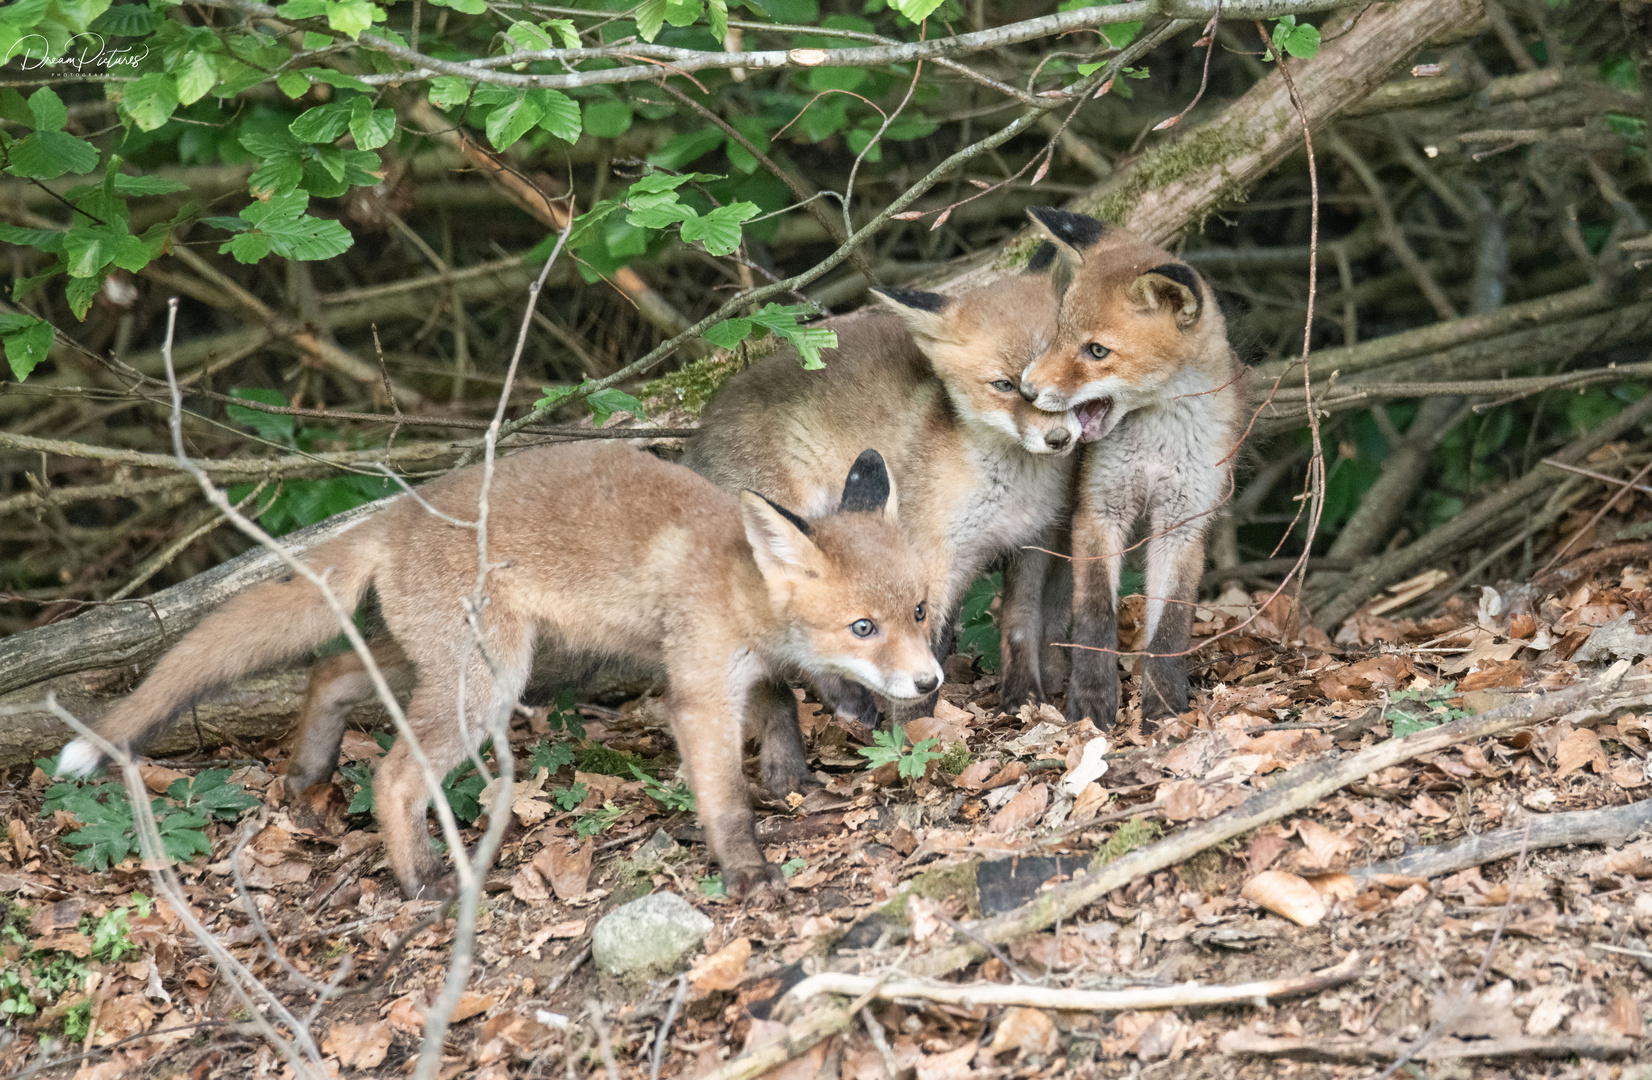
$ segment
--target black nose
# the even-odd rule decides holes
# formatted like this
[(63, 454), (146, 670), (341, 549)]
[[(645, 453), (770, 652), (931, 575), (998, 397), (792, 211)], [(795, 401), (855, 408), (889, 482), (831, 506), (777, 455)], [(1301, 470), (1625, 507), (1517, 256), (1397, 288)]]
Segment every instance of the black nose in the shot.
[(1045, 437), (1047, 445), (1053, 449), (1062, 449), (1070, 442), (1071, 434), (1064, 428), (1059, 428), (1048, 431)]
[(1023, 381), (1019, 386), (1019, 392), (1023, 399), (1030, 403), (1034, 402), (1038, 395), (1037, 389), (1030, 384)]
[(914, 679), (915, 688), (922, 694), (928, 694), (937, 688), (941, 681), (936, 677), (932, 675), (924, 675)]

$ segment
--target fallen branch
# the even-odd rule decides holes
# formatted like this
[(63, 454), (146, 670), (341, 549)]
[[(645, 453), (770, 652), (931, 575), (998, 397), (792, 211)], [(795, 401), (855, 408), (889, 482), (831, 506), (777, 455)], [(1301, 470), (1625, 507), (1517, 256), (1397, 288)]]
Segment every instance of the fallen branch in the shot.
[[(1534, 724), (1577, 710), (1591, 717), (1652, 702), (1652, 677), (1623, 678), (1629, 665), (1619, 662), (1598, 681), (1521, 699), (1490, 712), (1383, 742), (1339, 760), (1332, 754), (1321, 756), (1274, 778), (1270, 789), (1253, 795), (1233, 810), (1193, 826), (1044, 892), (1031, 902), (1002, 915), (970, 924), (972, 933), (990, 943), (1001, 944), (1071, 918), (1118, 887), (1183, 862), (1214, 845), (1311, 806), (1332, 793), (1375, 772), (1423, 754)], [(937, 978), (965, 967), (988, 954), (985, 946), (970, 941), (911, 960), (905, 969), (916, 976)]]
[(925, 980), (881, 981), (878, 977), (826, 972), (807, 977), (787, 991), (786, 999), (799, 1003), (819, 994), (864, 995), (880, 999), (915, 998), (968, 1007), (979, 1005), (1012, 1005), (1067, 1011), (1111, 1012), (1132, 1009), (1155, 1009), (1247, 1003), (1300, 995), (1334, 987), (1358, 979), (1365, 966), (1358, 952), (1352, 952), (1334, 967), (1302, 975), (1231, 985), (1203, 985), (1192, 982), (1176, 986), (1097, 991), (1044, 986), (989, 983), (954, 984)]
[[(1623, 1036), (1585, 1033), (1560, 1033), (1544, 1037), (1518, 1036), (1498, 1039), (1470, 1040), (1451, 1038), (1439, 1039), (1414, 1054), (1415, 1060), (1432, 1061), (1460, 1059), (1517, 1058), (1567, 1059), (1574, 1056), (1595, 1059), (1611, 1059), (1630, 1053), (1635, 1041)], [(1271, 1037), (1243, 1031), (1226, 1032), (1218, 1041), (1218, 1049), (1225, 1054), (1249, 1054), (1355, 1064), (1395, 1059), (1407, 1053), (1405, 1044), (1390, 1040)]]
[(1633, 803), (1587, 811), (1534, 815), (1528, 825), (1464, 837), (1449, 843), (1415, 850), (1389, 861), (1347, 871), (1351, 877), (1363, 880), (1393, 875), (1417, 878), (1431, 878), (1516, 855), (1525, 839), (1529, 851), (1579, 844), (1619, 845), (1652, 822), (1652, 798)]

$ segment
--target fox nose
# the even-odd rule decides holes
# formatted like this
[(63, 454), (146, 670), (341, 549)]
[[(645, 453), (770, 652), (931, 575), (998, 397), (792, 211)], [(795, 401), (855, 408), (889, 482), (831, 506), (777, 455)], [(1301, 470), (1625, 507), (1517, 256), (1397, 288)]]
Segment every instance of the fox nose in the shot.
[(914, 677), (914, 687), (921, 694), (927, 694), (935, 690), (940, 684), (940, 679), (931, 673)]
[(1065, 448), (1071, 439), (1071, 434), (1065, 427), (1048, 430), (1045, 436), (1046, 443), (1051, 449), (1058, 450)]
[(1030, 403), (1034, 402), (1038, 395), (1038, 389), (1027, 381), (1022, 381), (1018, 388), (1020, 396), (1026, 401)]

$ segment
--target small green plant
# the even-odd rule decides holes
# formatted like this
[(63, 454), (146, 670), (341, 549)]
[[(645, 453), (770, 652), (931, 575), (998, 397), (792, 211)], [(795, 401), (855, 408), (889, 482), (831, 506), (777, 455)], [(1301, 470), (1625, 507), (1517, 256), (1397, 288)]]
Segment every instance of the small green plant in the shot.
[[(1445, 702), (1456, 694), (1454, 681), (1420, 690), (1406, 690), (1393, 692), (1388, 695), (1390, 706), (1384, 710), (1384, 717), (1391, 725), (1391, 737), (1398, 738), (1437, 726), (1441, 723), (1458, 720), (1471, 715), (1469, 710), (1451, 707)], [(1411, 709), (1391, 707), (1396, 702), (1417, 702)]]
[(558, 787), (550, 789), (551, 798), (559, 808), (566, 812), (570, 812), (577, 808), (587, 797), (589, 793), (588, 785), (583, 782), (578, 782), (566, 788)]
[(1281, 17), (1275, 24), (1272, 33), (1272, 44), (1263, 57), (1264, 61), (1271, 61), (1284, 54), (1303, 59), (1312, 59), (1317, 53), (1321, 43), (1320, 31), (1316, 27), (1306, 24), (1299, 25), (1294, 14)]
[(799, 872), (808, 867), (808, 861), (800, 857), (795, 857), (782, 864), (781, 870), (784, 876), (789, 879)]
[(960, 607), (956, 648), (962, 653), (975, 657), (981, 669), (989, 673), (996, 672), (1001, 667), (1001, 650), (999, 630), (992, 613), (992, 604), (1002, 591), (1002, 574), (996, 572), (977, 579), (967, 591)]
[(904, 726), (895, 724), (890, 730), (875, 732), (873, 746), (860, 748), (859, 753), (867, 758), (874, 769), (894, 762), (901, 778), (914, 780), (923, 776), (929, 763), (945, 756), (933, 750), (938, 743), (938, 738), (930, 737), (907, 747)]
[(530, 773), (536, 772), (540, 768), (544, 768), (553, 776), (563, 768), (575, 763), (575, 750), (567, 739), (559, 739), (554, 741), (544, 740), (533, 746), (530, 751)]
[[(82, 991), (92, 968), (86, 960), (64, 951), (34, 949), (18, 927), (19, 917), (27, 914), (20, 908), (12, 908), (0, 930), (0, 940), (18, 950), (17, 960), (0, 969), (0, 1023), (10, 1023), (19, 1018), (35, 1015), (42, 1005), (51, 1006), (65, 996)], [(140, 950), (130, 936), (129, 913), (135, 908), (139, 917), (147, 917), (153, 910), (152, 902), (143, 893), (132, 893), (132, 907), (111, 907), (100, 916), (84, 915), (77, 930), (93, 941), (89, 959), (113, 964)], [(65, 1037), (80, 1042), (88, 1033), (91, 1001), (87, 1000), (68, 1007), (62, 1014)]]
[(603, 775), (621, 776), (640, 771), (652, 776), (653, 770), (649, 762), (635, 755), (613, 749), (599, 743), (587, 742), (578, 746), (575, 752), (577, 768), (581, 771)]
[(576, 837), (582, 840), (602, 833), (626, 813), (625, 808), (617, 806), (611, 801), (605, 801), (602, 807), (577, 817), (574, 825)]
[(701, 893), (706, 897), (715, 899), (727, 897), (726, 887), (720, 874), (716, 874), (700, 878), (698, 883)]
[[(65, 780), (47, 789), (43, 802), (43, 817), (61, 809), (74, 817), (80, 828), (63, 836), (64, 843), (82, 849), (73, 860), (91, 871), (101, 872), (139, 850), (133, 811), (124, 785), (109, 781), (93, 784)], [(165, 855), (181, 863), (211, 852), (211, 843), (204, 830), (214, 820), (233, 821), (247, 810), (260, 805), (260, 800), (229, 780), (230, 770), (207, 770), (193, 778), (175, 780), (164, 797), (152, 799), (150, 804)], [(41, 759), (35, 763), (50, 775), (56, 768), (55, 759)]]
[(643, 782), (645, 793), (670, 811), (690, 813), (696, 812), (697, 804), (692, 792), (685, 783), (679, 781), (668, 786), (660, 782), (634, 765), (631, 770), (636, 779)]
[(938, 769), (949, 776), (956, 776), (962, 773), (973, 761), (973, 757), (966, 744), (961, 741), (954, 744), (945, 751), (937, 761)]

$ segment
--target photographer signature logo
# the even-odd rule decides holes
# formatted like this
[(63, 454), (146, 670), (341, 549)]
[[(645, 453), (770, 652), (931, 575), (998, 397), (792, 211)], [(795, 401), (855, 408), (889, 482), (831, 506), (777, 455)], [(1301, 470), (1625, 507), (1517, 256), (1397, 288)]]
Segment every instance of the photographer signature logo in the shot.
[(50, 43), (44, 35), (32, 34), (20, 38), (6, 54), (4, 64), (20, 57), (22, 71), (45, 69), (72, 69), (77, 72), (95, 69), (135, 68), (148, 54), (148, 46), (144, 44), (111, 48), (100, 34), (88, 31), (70, 38), (61, 56), (50, 56)]

